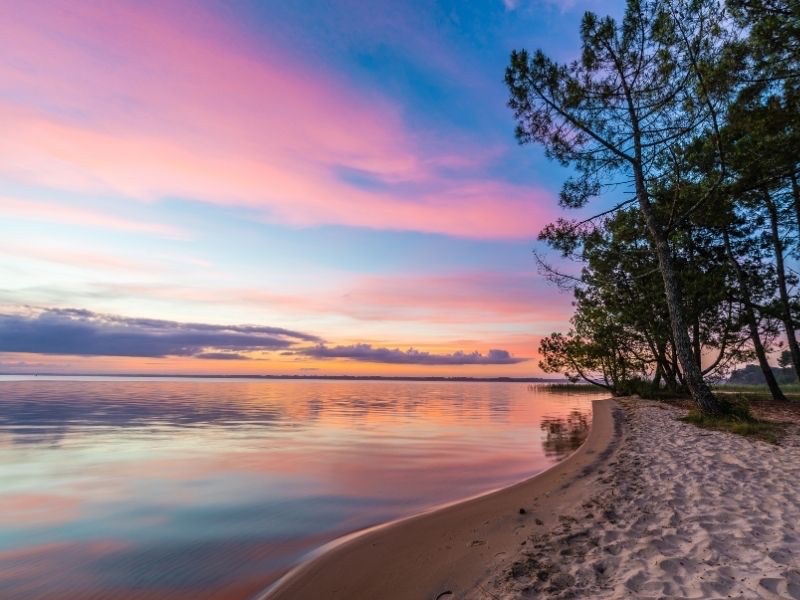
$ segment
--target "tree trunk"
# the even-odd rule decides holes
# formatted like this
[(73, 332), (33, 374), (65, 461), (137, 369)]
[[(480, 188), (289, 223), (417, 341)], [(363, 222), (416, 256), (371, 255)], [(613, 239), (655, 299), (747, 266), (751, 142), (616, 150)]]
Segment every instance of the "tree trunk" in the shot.
[(705, 381), (698, 366), (699, 360), (694, 356), (682, 307), (670, 252), (667, 241), (656, 221), (644, 184), (642, 175), (637, 172), (637, 196), (650, 234), (653, 239), (664, 285), (665, 293), (676, 352), (689, 392), (700, 410), (708, 414), (721, 414), (722, 406)]
[[(692, 338), (691, 338), (694, 355), (698, 368), (702, 371), (702, 346), (700, 336), (701, 330), (699, 316), (695, 315), (691, 318), (692, 334)], [(688, 237), (688, 248), (690, 264), (694, 264), (695, 258), (693, 238), (693, 232), (690, 228), (687, 233)]]
[(673, 393), (677, 393), (679, 387), (675, 369), (671, 367), (667, 367), (668, 363), (665, 362), (664, 370), (665, 372), (665, 384), (668, 389)]
[(694, 318), (692, 324), (692, 343), (693, 351), (697, 366), (702, 371), (702, 347), (700, 337), (700, 326), (698, 318)]
[(743, 269), (734, 255), (727, 230), (723, 230), (723, 236), (726, 253), (736, 275), (750, 335), (759, 364), (773, 399), (777, 401), (787, 401), (777, 382), (771, 367), (768, 362), (758, 329), (758, 324), (751, 298), (746, 276)]
[(796, 217), (797, 221), (797, 226), (798, 232), (800, 235), (800, 183), (798, 182), (797, 173), (792, 169), (790, 176), (792, 187), (793, 203)]
[(634, 178), (636, 197), (655, 248), (663, 283), (675, 348), (689, 392), (701, 412), (708, 414), (721, 414), (723, 407), (704, 380), (699, 365), (699, 357), (695, 358), (692, 350), (683, 309), (680, 302), (678, 283), (675, 276), (672, 258), (666, 236), (659, 225), (653, 210), (646, 184), (640, 125), (640, 114), (627, 83), (625, 71), (617, 64), (617, 68), (625, 95), (632, 129), (632, 140), (634, 148), (634, 157), (631, 162)]
[(783, 243), (780, 237), (777, 208), (766, 189), (764, 189), (764, 198), (769, 214), (771, 229), (771, 240), (776, 262), (776, 272), (778, 281), (780, 300), (780, 314), (785, 330), (795, 372), (800, 381), (800, 349), (795, 332), (795, 326), (791, 312), (791, 307), (785, 272)]
[(651, 386), (654, 391), (658, 391), (660, 384), (664, 371), (663, 362), (664, 364), (664, 351), (661, 349), (659, 349), (656, 358), (656, 369), (653, 378), (651, 382)]
[(676, 391), (681, 387), (685, 387), (684, 379), (678, 363), (677, 355), (673, 336), (670, 330), (669, 340), (670, 348), (670, 373), (672, 385), (672, 389)]

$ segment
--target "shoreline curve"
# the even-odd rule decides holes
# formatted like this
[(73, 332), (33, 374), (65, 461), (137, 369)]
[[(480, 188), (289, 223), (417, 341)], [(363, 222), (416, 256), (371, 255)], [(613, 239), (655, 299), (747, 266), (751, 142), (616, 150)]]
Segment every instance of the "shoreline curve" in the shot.
[(588, 496), (592, 476), (613, 452), (619, 437), (621, 421), (615, 399), (593, 400), (592, 420), (588, 436), (581, 446), (563, 460), (521, 482), (346, 535), (324, 545), (251, 600), (360, 599), (404, 600), (410, 598), (452, 599), (472, 590), (504, 555), (511, 559), (526, 538), (538, 529), (545, 530), (558, 524), (558, 515)]

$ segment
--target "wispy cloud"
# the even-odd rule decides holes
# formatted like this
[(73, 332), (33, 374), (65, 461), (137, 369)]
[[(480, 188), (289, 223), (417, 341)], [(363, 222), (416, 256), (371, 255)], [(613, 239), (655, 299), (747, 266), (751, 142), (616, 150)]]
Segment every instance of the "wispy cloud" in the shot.
[[(148, 201), (174, 197), (254, 209), (266, 220), (298, 226), (337, 224), (380, 229), (424, 231), (477, 238), (532, 238), (556, 207), (551, 194), (537, 187), (501, 181), (474, 165), (475, 157), (486, 154), (480, 143), (457, 142), (444, 147), (420, 143), (420, 133), (405, 124), (401, 107), (377, 93), (367, 91), (275, 49), (259, 48), (240, 28), (197, 6), (126, 3), (84, 5), (45, 1), (0, 11), (0, 75), (11, 94), (0, 93), (0, 117), (6, 125), (0, 145), (0, 174), (16, 181), (82, 193), (102, 194)], [(368, 188), (340, 177), (343, 170), (362, 173), (373, 185)], [(114, 219), (102, 218), (111, 228), (120, 226)]]
[(502, 0), (504, 6), (507, 11), (513, 11), (521, 8), (531, 10), (541, 9), (543, 7), (552, 7), (557, 9), (562, 13), (570, 11), (576, 8), (580, 8), (584, 10), (609, 10), (616, 7), (617, 2), (611, 2), (608, 0)]
[(49, 202), (5, 196), (0, 196), (0, 208), (5, 218), (43, 222), (47, 222), (117, 231), (146, 234), (173, 239), (188, 239), (189, 233), (178, 228), (160, 223), (154, 223), (138, 221), (96, 210), (90, 210), (63, 203)]
[(344, 358), (358, 361), (389, 364), (448, 365), (493, 365), (516, 364), (529, 359), (513, 357), (508, 351), (500, 349), (491, 349), (485, 354), (474, 352), (469, 353), (461, 351), (448, 354), (439, 354), (422, 351), (411, 348), (404, 351), (397, 348), (393, 349), (382, 347), (375, 347), (369, 344), (359, 344), (331, 347), (322, 344), (309, 348), (299, 350), (298, 353), (319, 359)]
[[(494, 272), (477, 271), (437, 275), (398, 274), (394, 275), (359, 275), (328, 285), (308, 288), (302, 291), (292, 290), (279, 291), (256, 287), (215, 288), (160, 284), (122, 284), (94, 283), (84, 296), (75, 298), (74, 302), (84, 302), (87, 298), (132, 299), (143, 296), (184, 304), (241, 307), (267, 307), (272, 310), (294, 315), (340, 315), (360, 321), (413, 321), (439, 323), (510, 323), (560, 322), (567, 320), (571, 309), (563, 294), (553, 286), (545, 286), (539, 276), (530, 272)], [(41, 303), (50, 303), (68, 291), (57, 287), (49, 291)], [(0, 290), (0, 300), (15, 301), (12, 297)]]
[(335, 310), (361, 320), (397, 320), (443, 322), (527, 322), (566, 319), (569, 309), (556, 289), (540, 285), (543, 281), (533, 272), (495, 272), (475, 271), (438, 275), (414, 275), (408, 274), (365, 276), (358, 279), (341, 297)]
[(286, 349), (302, 342), (321, 342), (320, 338), (311, 334), (275, 327), (190, 323), (102, 314), (80, 309), (45, 309), (14, 313), (0, 314), (0, 352), (98, 356), (159, 357), (176, 356), (215, 359), (242, 359), (238, 352), (260, 352)]
[(29, 244), (9, 242), (0, 242), (0, 254), (20, 260), (28, 261), (33, 260), (48, 263), (54, 263), (80, 269), (117, 273), (124, 272), (146, 274), (153, 274), (163, 270), (162, 265), (147, 263), (142, 260), (119, 256), (112, 252), (97, 252), (86, 248), (82, 249), (71, 248), (66, 245), (52, 246), (37, 239), (36, 243)]

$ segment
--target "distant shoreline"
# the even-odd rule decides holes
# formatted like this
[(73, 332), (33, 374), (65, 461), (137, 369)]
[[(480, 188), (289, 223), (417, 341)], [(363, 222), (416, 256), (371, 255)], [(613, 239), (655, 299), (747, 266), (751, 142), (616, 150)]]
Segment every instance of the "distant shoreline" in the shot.
[(140, 374), (118, 373), (63, 373), (53, 372), (31, 373), (10, 373), (0, 373), (0, 377), (4, 376), (23, 377), (61, 377), (156, 378), (211, 379), (246, 379), (269, 380), (323, 380), (366, 381), (404, 381), (427, 382), (499, 382), (524, 383), (564, 384), (569, 382), (564, 379), (553, 379), (533, 377), (527, 378), (503, 377), (467, 377), (419, 376), (362, 376), (340, 375), (230, 375), (208, 374)]

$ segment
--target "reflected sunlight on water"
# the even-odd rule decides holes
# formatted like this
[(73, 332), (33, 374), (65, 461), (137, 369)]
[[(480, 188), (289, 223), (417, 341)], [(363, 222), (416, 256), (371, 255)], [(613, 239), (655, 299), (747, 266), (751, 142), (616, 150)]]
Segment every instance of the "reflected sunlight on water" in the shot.
[(248, 598), (312, 550), (339, 535), (517, 481), (549, 466), (579, 445), (589, 428), (592, 394), (549, 393), (520, 383), (461, 383), (148, 379), (74, 379), (19, 381), (0, 377), (0, 597), (17, 599), (162, 598)]

